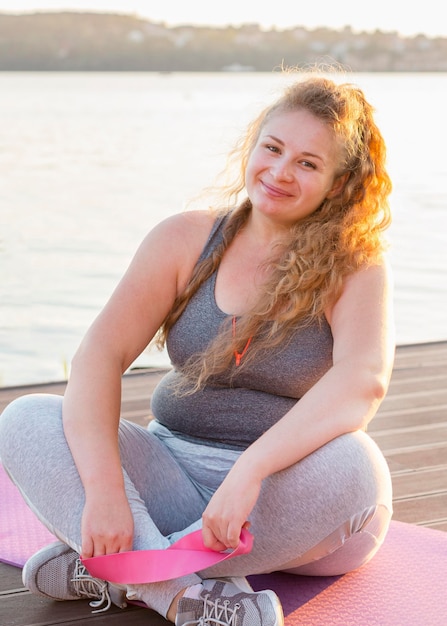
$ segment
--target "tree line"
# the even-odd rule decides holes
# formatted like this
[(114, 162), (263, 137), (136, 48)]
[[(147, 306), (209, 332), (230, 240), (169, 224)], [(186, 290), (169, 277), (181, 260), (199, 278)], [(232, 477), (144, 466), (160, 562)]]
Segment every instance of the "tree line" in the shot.
[(236, 70), (271, 71), (283, 66), (299, 66), (312, 65), (324, 59), (344, 66), (355, 72), (394, 71), (447, 71), (447, 38), (431, 38), (421, 35), (405, 38), (394, 32), (355, 32), (348, 26), (341, 30), (321, 28), (311, 30), (299, 25), (283, 30), (276, 29), (264, 30), (257, 24), (246, 24), (239, 27), (196, 27), (187, 25), (171, 27), (132, 15), (120, 15), (96, 13), (55, 12), (14, 15), (0, 13), (0, 71), (209, 71)]

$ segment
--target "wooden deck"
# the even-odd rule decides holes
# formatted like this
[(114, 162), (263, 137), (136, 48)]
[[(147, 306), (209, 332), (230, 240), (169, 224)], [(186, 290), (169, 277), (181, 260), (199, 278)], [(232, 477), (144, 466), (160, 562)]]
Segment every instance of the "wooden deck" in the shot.
[[(447, 532), (447, 341), (398, 347), (390, 390), (379, 411), (369, 428), (369, 432), (384, 453), (391, 469), (394, 491), (394, 519), (433, 528)], [(86, 602), (55, 603), (34, 597), (22, 587), (20, 570), (0, 563), (0, 626), (39, 626), (63, 624), (69, 626), (86, 623), (97, 626), (108, 624), (151, 625), (156, 626), (167, 623), (156, 614), (148, 615), (148, 611), (134, 607), (124, 612), (114, 609), (105, 614), (92, 615)], [(129, 373), (123, 378), (123, 417), (145, 425), (150, 418), (150, 396), (155, 385), (165, 371), (148, 369)], [(65, 382), (48, 384), (0, 389), (0, 412), (14, 397), (32, 392), (64, 393)]]

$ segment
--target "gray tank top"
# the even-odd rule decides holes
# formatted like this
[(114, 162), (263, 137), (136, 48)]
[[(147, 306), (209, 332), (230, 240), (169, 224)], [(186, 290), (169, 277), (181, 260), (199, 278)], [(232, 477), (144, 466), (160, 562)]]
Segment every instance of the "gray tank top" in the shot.
[[(310, 325), (293, 333), (286, 345), (262, 352), (255, 360), (242, 369), (231, 366), (227, 374), (219, 375), (218, 384), (207, 384), (204, 389), (190, 396), (175, 395), (170, 387), (171, 383), (179, 379), (182, 366), (191, 355), (201, 352), (217, 334), (222, 323), (228, 316), (217, 305), (215, 298), (215, 272), (200, 288), (190, 301), (185, 310), (170, 331), (167, 341), (167, 349), (173, 368), (160, 382), (154, 391), (151, 406), (155, 419), (180, 438), (212, 446), (241, 450), (246, 448), (284, 415), (320, 378), (332, 365), (333, 338), (327, 320), (316, 321)], [(221, 240), (225, 218), (219, 218), (215, 223), (199, 260), (207, 257)]]

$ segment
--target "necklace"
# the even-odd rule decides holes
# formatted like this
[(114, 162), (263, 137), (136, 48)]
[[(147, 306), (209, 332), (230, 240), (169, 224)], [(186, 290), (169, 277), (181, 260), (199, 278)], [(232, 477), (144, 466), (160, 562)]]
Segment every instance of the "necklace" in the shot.
[[(234, 351), (235, 360), (236, 366), (237, 368), (240, 364), (242, 359), (246, 353), (249, 347), (252, 340), (252, 336), (251, 338), (250, 336), (242, 352)], [(233, 316), (232, 321), (232, 332), (233, 338), (235, 338), (236, 332), (236, 316)]]

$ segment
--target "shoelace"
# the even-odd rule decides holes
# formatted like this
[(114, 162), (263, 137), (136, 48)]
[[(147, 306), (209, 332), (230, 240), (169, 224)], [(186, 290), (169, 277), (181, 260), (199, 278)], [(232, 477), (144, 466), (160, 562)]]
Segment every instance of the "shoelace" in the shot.
[(92, 577), (83, 565), (79, 558), (76, 562), (74, 574), (71, 580), (79, 596), (96, 599), (89, 603), (91, 607), (95, 609), (92, 613), (98, 613), (107, 611), (110, 607), (112, 603), (108, 588), (108, 584), (104, 581)]
[(188, 621), (182, 624), (182, 626), (209, 626), (213, 625), (220, 626), (237, 626), (237, 612), (241, 607), (240, 603), (235, 603), (233, 608), (230, 607), (230, 601), (226, 600), (222, 602), (221, 598), (217, 598), (214, 602), (209, 600), (209, 595), (205, 595), (203, 603), (203, 613), (198, 620)]

